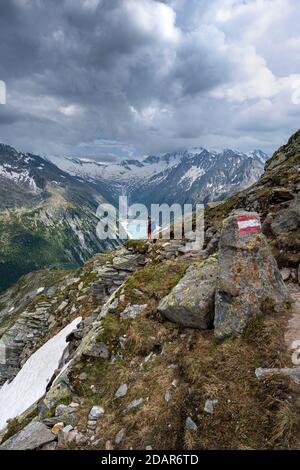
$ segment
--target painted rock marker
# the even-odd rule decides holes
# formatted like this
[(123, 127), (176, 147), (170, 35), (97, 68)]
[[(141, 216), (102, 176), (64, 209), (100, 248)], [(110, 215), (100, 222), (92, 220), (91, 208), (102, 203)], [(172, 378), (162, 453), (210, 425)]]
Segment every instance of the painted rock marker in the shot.
[(262, 231), (261, 230), (261, 225), (260, 218), (258, 214), (256, 215), (252, 213), (252, 214), (247, 215), (245, 214), (236, 216), (236, 219), (238, 223), (239, 234), (242, 235), (247, 235), (253, 233)]
[(220, 236), (218, 259), (218, 270), (215, 301), (215, 316), (214, 320), (215, 336), (219, 339), (235, 335), (241, 334), (251, 319), (259, 315), (264, 315), (268, 307), (274, 312), (280, 312), (289, 298), (287, 289), (284, 283), (266, 238), (261, 231), (259, 213), (238, 210), (232, 213), (224, 220)]

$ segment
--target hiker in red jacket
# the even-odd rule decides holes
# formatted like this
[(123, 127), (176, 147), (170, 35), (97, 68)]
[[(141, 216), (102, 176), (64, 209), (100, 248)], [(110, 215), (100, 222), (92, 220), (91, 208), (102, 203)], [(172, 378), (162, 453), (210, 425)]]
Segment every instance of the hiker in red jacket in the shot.
[(149, 239), (151, 238), (152, 228), (152, 223), (151, 218), (152, 217), (148, 216), (147, 234), (147, 238)]

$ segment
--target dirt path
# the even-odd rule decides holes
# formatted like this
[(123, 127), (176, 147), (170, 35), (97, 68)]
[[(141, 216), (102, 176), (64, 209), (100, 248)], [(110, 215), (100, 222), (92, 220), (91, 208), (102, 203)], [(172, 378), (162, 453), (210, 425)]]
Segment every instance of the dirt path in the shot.
[(289, 349), (297, 349), (292, 347), (293, 343), (298, 340), (300, 347), (300, 287), (294, 284), (290, 286), (289, 290), (293, 301), (294, 301), (293, 307), (293, 312), (292, 316), (289, 321), (285, 335), (285, 341)]

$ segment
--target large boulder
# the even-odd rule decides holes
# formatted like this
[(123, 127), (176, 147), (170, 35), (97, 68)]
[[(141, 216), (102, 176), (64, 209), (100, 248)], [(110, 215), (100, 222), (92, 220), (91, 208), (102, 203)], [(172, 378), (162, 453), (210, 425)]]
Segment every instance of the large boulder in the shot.
[(279, 212), (273, 219), (271, 224), (271, 228), (274, 234), (278, 236), (284, 234), (292, 232), (300, 229), (300, 191), (296, 196), (294, 200), (290, 203), (289, 207)]
[(279, 312), (289, 298), (288, 293), (274, 258), (265, 237), (261, 232), (259, 215), (255, 212), (235, 211), (223, 223), (219, 246), (219, 264), (215, 305), (215, 317), (214, 324), (216, 337), (220, 339), (229, 336), (242, 333), (251, 318), (270, 310)]
[(47, 443), (54, 441), (56, 437), (47, 427), (46, 425), (40, 422), (35, 422), (33, 421), (29, 424), (22, 430), (15, 435), (10, 438), (6, 441), (0, 446), (0, 450), (33, 450), (38, 448)]
[(211, 257), (200, 263), (196, 263), (190, 266), (184, 276), (180, 281), (173, 289), (170, 294), (161, 301), (158, 308), (161, 314), (171, 321), (181, 326), (202, 329), (206, 329), (211, 328), (213, 324), (214, 304), (217, 270), (217, 261), (216, 257)]

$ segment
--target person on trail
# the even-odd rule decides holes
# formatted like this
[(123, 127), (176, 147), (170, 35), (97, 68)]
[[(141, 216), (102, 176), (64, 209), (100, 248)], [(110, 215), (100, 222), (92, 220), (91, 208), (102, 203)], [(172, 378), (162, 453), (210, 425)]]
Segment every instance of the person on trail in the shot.
[(151, 218), (152, 217), (148, 216), (147, 232), (147, 238), (149, 239), (151, 238), (152, 228), (152, 223)]

